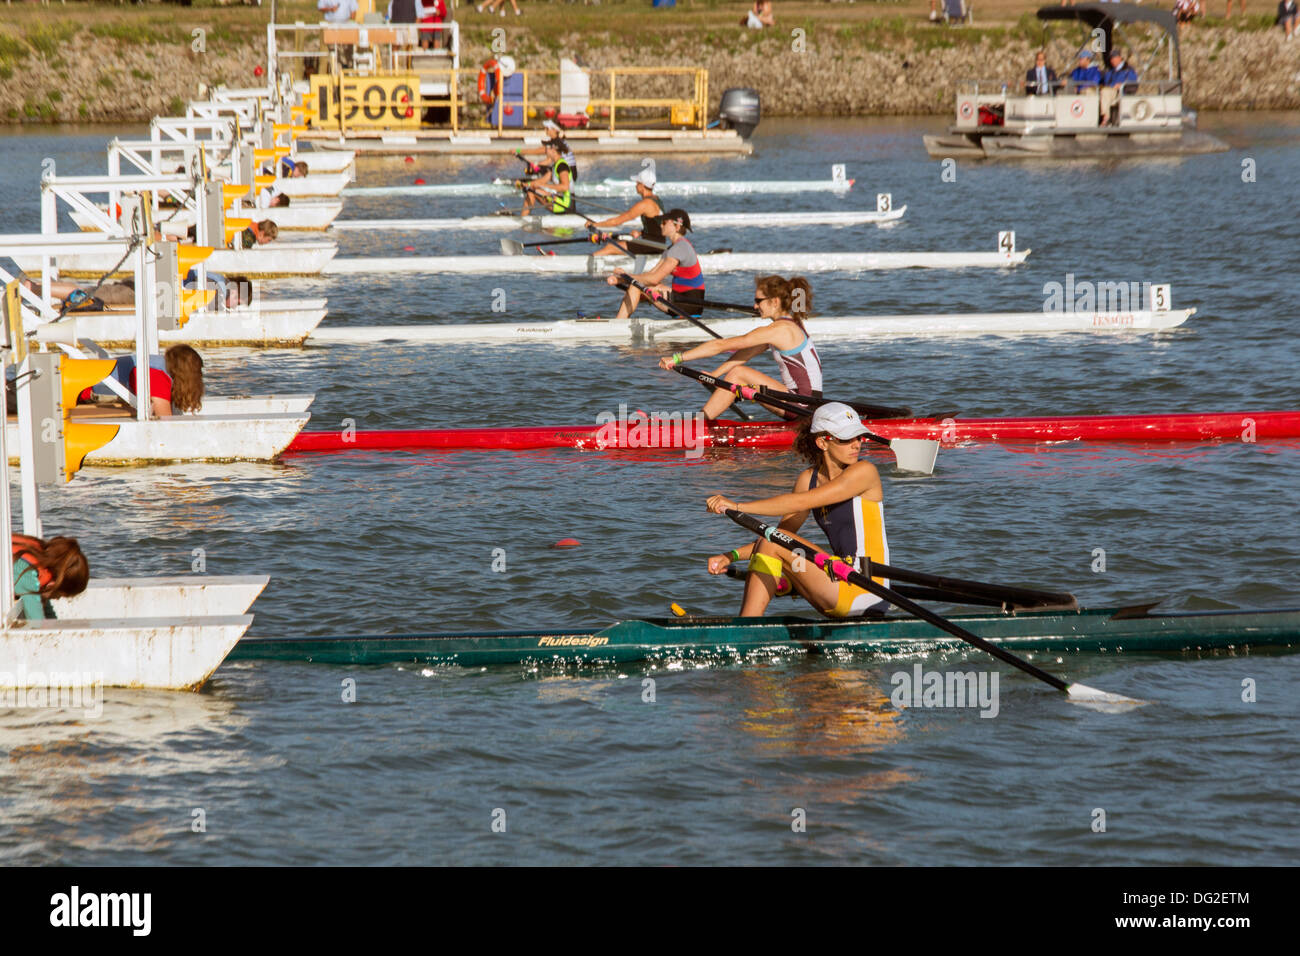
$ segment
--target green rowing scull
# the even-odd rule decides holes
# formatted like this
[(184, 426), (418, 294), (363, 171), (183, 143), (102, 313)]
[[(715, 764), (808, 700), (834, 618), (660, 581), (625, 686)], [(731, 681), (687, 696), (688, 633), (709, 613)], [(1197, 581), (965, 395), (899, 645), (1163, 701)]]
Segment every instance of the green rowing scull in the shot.
[[(285, 660), (368, 665), (403, 663), (482, 665), (580, 662), (587, 663), (690, 659), (737, 659), (792, 650), (823, 653), (914, 654), (966, 649), (966, 644), (920, 619), (900, 617), (844, 622), (787, 616), (766, 618), (689, 618), (622, 621), (594, 633), (537, 630), (479, 634), (467, 633), (325, 637), (243, 637), (228, 658), (232, 660)], [(1234, 652), (1300, 646), (1300, 609), (1151, 614), (1146, 605), (1132, 608), (1076, 611), (1021, 611), (1011, 614), (991, 611), (949, 615), (948, 620), (1009, 651), (1056, 653)]]

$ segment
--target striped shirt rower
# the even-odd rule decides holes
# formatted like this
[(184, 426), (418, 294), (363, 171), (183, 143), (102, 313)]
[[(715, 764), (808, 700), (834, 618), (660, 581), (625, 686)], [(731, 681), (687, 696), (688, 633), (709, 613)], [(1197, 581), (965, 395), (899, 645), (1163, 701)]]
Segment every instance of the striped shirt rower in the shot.
[[(684, 234), (691, 229), (689, 216), (683, 209), (673, 209), (663, 215), (659, 221), (663, 237), (668, 246), (655, 266), (645, 273), (630, 276), (655, 292), (667, 296), (667, 301), (684, 312), (696, 316), (700, 314), (705, 296), (705, 282), (698, 256)], [(643, 295), (635, 286), (629, 286), (616, 315), (617, 319), (627, 319), (641, 302)], [(619, 286), (619, 277), (628, 273), (619, 267), (607, 280), (607, 284)]]
[[(863, 572), (867, 560), (888, 564), (889, 552), (884, 523), (882, 482), (875, 466), (858, 458), (866, 428), (852, 407), (835, 401), (819, 407), (795, 439), (795, 450), (811, 465), (799, 474), (790, 493), (755, 501), (736, 502), (720, 494), (706, 499), (709, 512), (720, 514), (728, 509), (781, 517), (780, 528), (813, 549), (817, 546), (797, 534), (811, 514), (827, 537), (831, 553)], [(741, 617), (763, 616), (772, 597), (794, 589), (822, 614), (832, 618), (847, 618), (879, 613), (886, 606), (871, 592), (834, 578), (807, 559), (761, 537), (747, 546), (708, 558), (708, 572), (721, 575), (733, 561), (749, 560)], [(889, 580), (875, 576), (876, 582), (888, 586)]]
[[(770, 274), (756, 279), (755, 306), (768, 323), (742, 335), (710, 340), (685, 351), (660, 360), (660, 368), (669, 369), (678, 364), (730, 352), (730, 358), (711, 373), (731, 383), (820, 397), (823, 379), (821, 361), (811, 338), (804, 327), (812, 302), (812, 292), (808, 281), (802, 275), (787, 279)], [(715, 388), (703, 409), (706, 419), (716, 419), (729, 407), (737, 396), (731, 391)], [(768, 350), (772, 352), (781, 376), (780, 381), (745, 365), (748, 360)]]

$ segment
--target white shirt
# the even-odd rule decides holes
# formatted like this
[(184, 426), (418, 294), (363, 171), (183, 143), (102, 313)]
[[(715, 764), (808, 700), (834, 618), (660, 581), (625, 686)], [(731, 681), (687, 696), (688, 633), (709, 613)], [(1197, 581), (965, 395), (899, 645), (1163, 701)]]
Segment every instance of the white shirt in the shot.
[(763, 29), (765, 25), (752, 9), (748, 11), (747, 18), (747, 22), (746, 26), (751, 29)]
[(336, 23), (351, 22), (358, 11), (357, 0), (318, 0), (318, 10), (325, 11), (326, 7), (337, 6), (334, 10), (323, 14), (324, 22)]

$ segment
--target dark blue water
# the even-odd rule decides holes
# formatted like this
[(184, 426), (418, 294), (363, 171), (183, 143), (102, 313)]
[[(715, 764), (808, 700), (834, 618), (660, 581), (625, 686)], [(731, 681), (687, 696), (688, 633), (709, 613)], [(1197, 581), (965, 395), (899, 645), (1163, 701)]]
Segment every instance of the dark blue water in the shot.
[[(1079, 710), (1037, 683), (974, 653), (924, 661), (926, 668), (999, 672), (999, 712), (892, 707), (891, 676), (914, 662), (786, 657), (760, 664), (557, 671), (357, 668), (269, 663), (225, 665), (201, 695), (110, 692), (102, 719), (61, 712), (0, 713), (6, 761), (0, 775), (0, 858), (8, 862), (123, 863), (805, 863), (1279, 864), (1297, 859), (1296, 655), (1217, 656), (1201, 659), (1086, 656), (1041, 663), (1074, 679), (1153, 701), (1125, 716)], [(660, 178), (825, 178), (839, 161), (860, 184), (849, 195), (747, 196), (744, 209), (857, 208), (887, 190), (909, 213), (896, 228), (709, 231), (696, 245), (744, 250), (991, 250), (997, 230), (1013, 228), (1029, 262), (1016, 270), (912, 271), (812, 278), (819, 313), (1036, 311), (1050, 282), (1170, 282), (1175, 305), (1199, 312), (1171, 333), (821, 342), (829, 393), (970, 416), (1300, 408), (1294, 272), (1300, 121), (1286, 114), (1208, 118), (1233, 151), (1179, 161), (959, 166), (953, 183), (922, 153), (920, 135), (940, 124), (914, 120), (765, 122), (750, 160), (659, 160)], [(620, 618), (663, 614), (673, 600), (700, 614), (737, 609), (738, 585), (703, 573), (706, 555), (745, 542), (735, 526), (703, 510), (707, 494), (758, 498), (789, 488), (798, 465), (783, 452), (717, 452), (693, 462), (676, 455), (541, 452), (300, 454), (275, 465), (201, 465), (129, 470), (90, 468), (43, 499), (47, 530), (77, 534), (100, 576), (188, 573), (193, 548), (204, 548), (210, 573), (270, 573), (254, 634), (326, 634), (603, 625)], [(1300, 444), (945, 449), (933, 478), (902, 476), (881, 456), (891, 548), (898, 565), (1072, 590), (1091, 606), (1161, 599), (1166, 609), (1295, 605)], [(529, 342), (515, 346), (318, 347), (292, 351), (206, 353), (211, 394), (315, 391), (312, 427), (585, 424), (622, 403), (649, 411), (694, 410), (704, 393), (656, 366), (659, 349)], [(509, 321), (612, 311), (611, 289), (588, 278), (353, 276), (278, 284), (267, 294), (329, 296), (331, 325)], [(9, 232), (39, 229), (37, 176), (47, 155), (62, 173), (103, 172), (105, 129), (0, 139), (0, 193)], [(340, 255), (493, 253), (495, 234), (345, 234)], [(400, 158), (361, 161), (360, 183), (475, 181), (510, 171), (505, 162), (403, 163)], [(490, 213), (495, 199), (349, 201), (344, 216), (423, 217)], [(753, 279), (736, 274), (709, 281), (714, 297), (745, 302)], [(629, 175), (639, 164), (600, 158), (583, 176)], [(715, 196), (691, 200), (690, 210), (736, 208)], [(357, 680), (357, 703), (340, 702), (343, 679)], [(206, 811), (207, 832), (191, 832), (193, 809)], [(507, 314), (492, 312), (494, 289), (505, 290)], [(1258, 686), (1257, 702), (1241, 701), (1245, 678)], [(806, 812), (807, 833), (791, 832), (796, 809)], [(1107, 832), (1092, 831), (1095, 809), (1106, 810)], [(491, 831), (495, 810), (505, 811), (506, 834)], [(505, 549), (506, 571), (492, 571), (494, 549)], [(655, 702), (643, 702), (644, 678), (655, 680)]]

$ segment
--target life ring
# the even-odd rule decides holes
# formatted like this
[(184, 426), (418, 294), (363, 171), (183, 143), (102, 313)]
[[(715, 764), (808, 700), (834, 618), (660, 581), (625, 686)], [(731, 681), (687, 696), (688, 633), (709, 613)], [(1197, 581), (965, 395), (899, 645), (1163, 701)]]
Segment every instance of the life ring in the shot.
[(968, 120), (972, 118), (974, 114), (974, 107), (972, 102), (968, 101), (962, 101), (959, 106), (959, 115), (961, 119)]
[[(480, 101), (486, 105), (491, 105), (496, 97), (496, 91), (500, 91), (502, 70), (498, 62), (494, 59), (489, 59), (481, 66), (477, 80), (477, 90)], [(493, 90), (489, 92), (488, 85), (489, 70), (494, 77)]]
[(1082, 100), (1076, 99), (1070, 103), (1070, 113), (1075, 118), (1081, 118), (1084, 114), (1084, 104)]
[(1139, 100), (1134, 107), (1133, 113), (1135, 120), (1142, 122), (1147, 120), (1152, 114), (1153, 110), (1149, 100)]

